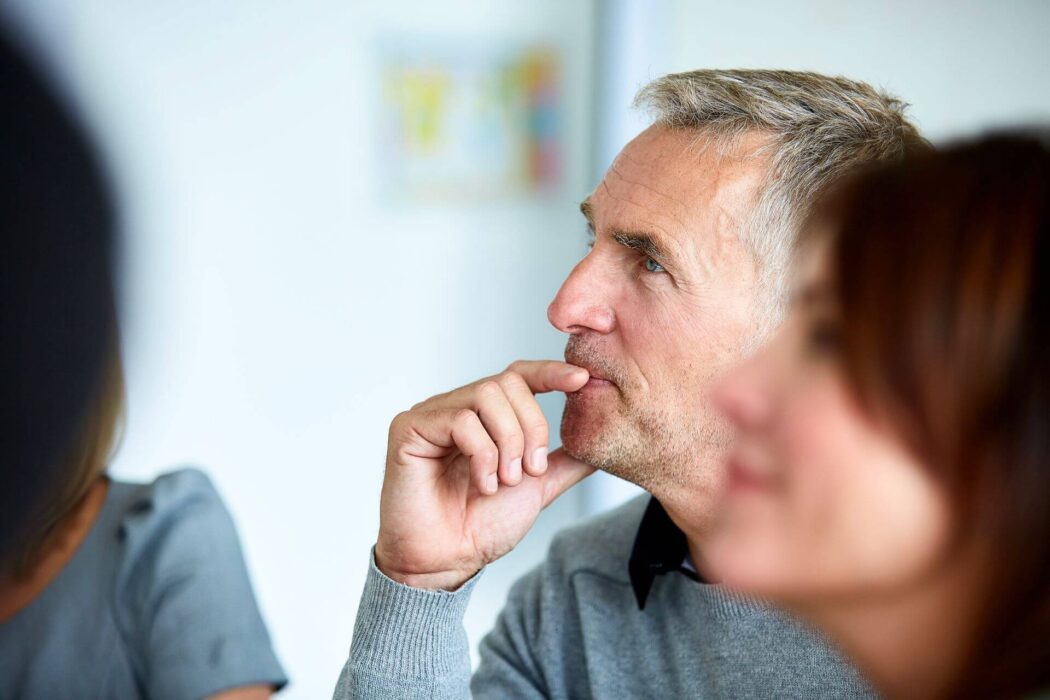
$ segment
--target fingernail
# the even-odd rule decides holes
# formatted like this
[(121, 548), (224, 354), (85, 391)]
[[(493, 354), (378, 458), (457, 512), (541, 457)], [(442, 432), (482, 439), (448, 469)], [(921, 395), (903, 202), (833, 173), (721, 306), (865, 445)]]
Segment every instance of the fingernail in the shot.
[(509, 477), (514, 480), (519, 480), (522, 476), (522, 458), (515, 458), (509, 465)]
[(498, 487), (498, 478), (497, 474), (493, 473), (487, 478), (486, 485), (486, 489), (489, 494), (496, 494)]
[(537, 449), (533, 452), (531, 463), (532, 467), (535, 472), (542, 473), (546, 471), (548, 450), (545, 446)]

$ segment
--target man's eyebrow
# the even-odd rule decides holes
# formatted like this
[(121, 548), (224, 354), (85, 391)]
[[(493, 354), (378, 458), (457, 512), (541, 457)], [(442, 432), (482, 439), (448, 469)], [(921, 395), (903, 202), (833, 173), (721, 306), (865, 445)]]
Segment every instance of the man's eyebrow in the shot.
[[(610, 236), (619, 244), (627, 248), (639, 251), (649, 257), (662, 262), (670, 259), (670, 254), (654, 235), (646, 232), (636, 232), (614, 231)], [(591, 234), (595, 233), (593, 210), (589, 196), (580, 203), (580, 211), (587, 221)]]
[(622, 246), (638, 251), (657, 261), (667, 261), (670, 257), (669, 253), (652, 234), (644, 232), (629, 232), (617, 231), (612, 234), (612, 238)]
[(594, 228), (594, 224), (593, 211), (589, 197), (582, 201), (579, 208), (581, 213), (585, 218), (589, 227), (593, 232)]

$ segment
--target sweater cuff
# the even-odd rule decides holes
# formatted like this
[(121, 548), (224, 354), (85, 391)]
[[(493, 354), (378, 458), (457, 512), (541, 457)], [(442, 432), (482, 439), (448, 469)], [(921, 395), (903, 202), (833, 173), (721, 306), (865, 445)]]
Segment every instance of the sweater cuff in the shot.
[(441, 676), (460, 671), (469, 650), (463, 621), (471, 593), (481, 575), (480, 571), (454, 592), (429, 590), (410, 587), (390, 579), (376, 567), (373, 550), (370, 556), (370, 566), (356, 618), (349, 662), (352, 667), (384, 675), (392, 674), (414, 677)]

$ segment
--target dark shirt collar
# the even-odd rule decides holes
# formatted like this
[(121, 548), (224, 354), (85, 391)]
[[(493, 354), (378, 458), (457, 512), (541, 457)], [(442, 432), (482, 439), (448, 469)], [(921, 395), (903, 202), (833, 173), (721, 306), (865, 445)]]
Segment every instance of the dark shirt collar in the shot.
[(640, 610), (644, 609), (646, 601), (656, 576), (674, 572), (679, 572), (697, 581), (701, 581), (697, 574), (684, 566), (689, 553), (686, 536), (673, 522), (661, 504), (653, 496), (647, 507), (640, 524), (629, 562), (629, 573), (632, 586)]

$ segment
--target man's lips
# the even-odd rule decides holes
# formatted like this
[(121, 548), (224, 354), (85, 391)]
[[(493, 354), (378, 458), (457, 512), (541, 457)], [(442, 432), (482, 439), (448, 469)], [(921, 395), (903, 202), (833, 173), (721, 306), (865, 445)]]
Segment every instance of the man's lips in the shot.
[(587, 370), (589, 374), (589, 380), (583, 387), (589, 387), (596, 388), (604, 386), (616, 386), (615, 382), (607, 378), (604, 374), (587, 363), (570, 359), (566, 359), (567, 363), (580, 367)]
[(614, 387), (615, 385), (609, 380), (597, 377), (592, 374), (583, 388), (591, 388)]
[(588, 372), (591, 380), (597, 380), (612, 383), (611, 381), (600, 372), (594, 369), (589, 367), (583, 366)]

